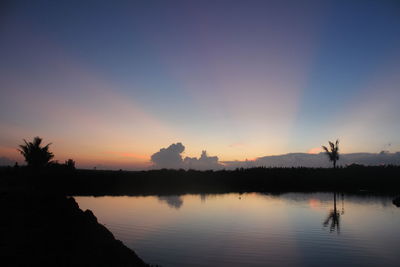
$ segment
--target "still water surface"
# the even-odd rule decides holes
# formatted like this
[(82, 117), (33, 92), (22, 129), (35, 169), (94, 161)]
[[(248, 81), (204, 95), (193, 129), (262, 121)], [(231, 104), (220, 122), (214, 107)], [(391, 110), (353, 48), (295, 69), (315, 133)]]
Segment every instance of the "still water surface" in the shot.
[(336, 193), (336, 208), (333, 193), (315, 193), (311, 194), (295, 193), (272, 195), (251, 193), (247, 194), (192, 195), (175, 196), (117, 197), (75, 197), (82, 209), (91, 209), (100, 221), (119, 239), (132, 249), (146, 262), (166, 267), (171, 266), (335, 266), (400, 266), (400, 209), (393, 205), (391, 197), (342, 195)]

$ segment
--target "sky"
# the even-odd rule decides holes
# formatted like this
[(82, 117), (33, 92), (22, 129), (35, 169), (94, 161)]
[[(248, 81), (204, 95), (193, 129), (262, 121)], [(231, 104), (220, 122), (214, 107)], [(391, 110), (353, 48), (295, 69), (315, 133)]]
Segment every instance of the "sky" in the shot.
[(184, 145), (183, 157), (199, 157), (203, 150), (222, 161), (242, 160), (294, 152), (319, 153), (321, 144), (340, 138), (342, 153), (400, 151), (400, 2), (395, 0), (321, 1), (213, 1), (201, 0), (171, 1), (0, 1), (0, 156), (21, 160), (16, 148), (25, 139), (29, 140), (38, 135), (47, 143), (52, 142), (51, 148), (59, 161), (72, 158), (82, 167), (99, 166), (138, 168), (149, 166), (152, 154), (177, 142)]

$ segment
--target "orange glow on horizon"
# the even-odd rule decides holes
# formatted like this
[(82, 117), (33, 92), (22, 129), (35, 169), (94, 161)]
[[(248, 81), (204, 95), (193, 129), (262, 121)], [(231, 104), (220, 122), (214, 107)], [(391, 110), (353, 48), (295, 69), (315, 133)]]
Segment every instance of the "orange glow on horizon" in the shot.
[(322, 151), (321, 147), (314, 147), (316, 148), (312, 148), (307, 151), (308, 154), (319, 154), (321, 151), (322, 153)]
[(109, 154), (119, 156), (125, 158), (132, 158), (143, 161), (150, 161), (150, 157), (147, 155), (141, 155), (129, 152), (121, 152), (107, 151), (109, 152), (105, 152), (105, 154)]

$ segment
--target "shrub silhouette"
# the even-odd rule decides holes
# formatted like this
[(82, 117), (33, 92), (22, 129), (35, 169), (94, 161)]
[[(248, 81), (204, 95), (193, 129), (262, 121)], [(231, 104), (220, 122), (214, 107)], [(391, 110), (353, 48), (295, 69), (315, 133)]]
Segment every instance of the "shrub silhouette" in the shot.
[(24, 139), (24, 145), (20, 145), (18, 151), (23, 155), (28, 166), (35, 168), (41, 168), (47, 166), (50, 162), (50, 161), (54, 156), (54, 154), (48, 150), (51, 143), (50, 143), (45, 146), (41, 147), (42, 139), (39, 137), (35, 137), (33, 141), (34, 142), (28, 142)]
[(334, 162), (333, 163), (333, 167), (336, 168), (336, 163), (338, 159), (339, 161), (339, 140), (335, 140), (337, 141), (334, 143), (330, 141), (329, 142), (329, 148), (325, 146), (322, 146), (323, 149), (328, 156), (330, 161)]
[(65, 166), (69, 169), (75, 170), (75, 161), (73, 159), (69, 159), (65, 161)]

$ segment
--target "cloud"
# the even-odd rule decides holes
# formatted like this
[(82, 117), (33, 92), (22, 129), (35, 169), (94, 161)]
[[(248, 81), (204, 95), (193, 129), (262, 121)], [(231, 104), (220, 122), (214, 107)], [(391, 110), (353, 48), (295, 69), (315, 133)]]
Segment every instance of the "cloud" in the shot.
[(204, 149), (199, 159), (195, 157), (191, 158), (187, 156), (184, 160), (184, 164), (186, 168), (190, 169), (205, 170), (215, 169), (219, 169), (223, 168), (223, 165), (219, 164), (217, 156), (213, 156), (209, 157)]
[(171, 144), (168, 148), (164, 148), (160, 149), (160, 151), (155, 153), (151, 156), (151, 160), (156, 168), (167, 168), (178, 169), (183, 167), (183, 162), (181, 154), (185, 149), (185, 147), (181, 144), (183, 143), (177, 143), (175, 144)]
[(151, 160), (154, 168), (160, 168), (177, 169), (181, 168), (186, 169), (207, 170), (214, 169), (222, 169), (224, 166), (220, 164), (217, 156), (208, 156), (206, 151), (202, 151), (200, 158), (192, 157), (186, 157), (183, 161), (181, 154), (186, 149), (181, 143), (171, 144), (168, 148), (163, 148), (158, 152), (154, 153), (151, 157)]
[[(183, 160), (181, 155), (186, 148), (181, 143), (171, 144), (168, 148), (163, 148), (158, 152), (152, 155), (151, 159), (153, 163), (153, 168), (186, 169), (205, 170), (232, 169), (242, 167), (247, 168), (264, 166), (267, 167), (332, 167), (332, 164), (325, 153), (317, 153), (317, 148), (311, 150), (307, 153), (292, 153), (280, 155), (262, 157), (249, 161), (230, 161), (220, 162), (217, 156), (208, 156), (206, 151), (202, 151), (201, 157), (185, 157)], [(385, 152), (383, 153), (359, 153), (341, 154), (338, 163), (339, 167), (353, 164), (372, 165), (400, 165), (400, 152), (394, 153)]]
[[(261, 157), (253, 161), (236, 161), (224, 162), (225, 166), (229, 169), (241, 167), (258, 167), (262, 166), (269, 167), (331, 167), (332, 165), (325, 153), (314, 154), (304, 153), (291, 153), (289, 154)], [(400, 165), (400, 152), (392, 153), (384, 152), (386, 153), (359, 153), (341, 154), (338, 163), (339, 166), (344, 166), (352, 164), (358, 164), (375, 166), (378, 165), (387, 165), (391, 164), (396, 165)]]

